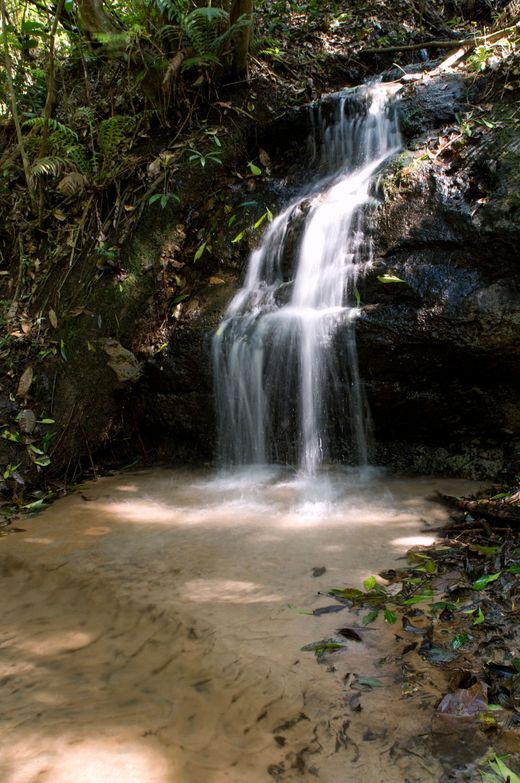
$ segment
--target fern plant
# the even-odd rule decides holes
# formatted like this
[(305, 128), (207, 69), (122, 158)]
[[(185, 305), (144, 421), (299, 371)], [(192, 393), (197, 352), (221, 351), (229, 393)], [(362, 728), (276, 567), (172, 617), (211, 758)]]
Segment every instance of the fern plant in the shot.
[(193, 67), (197, 67), (220, 64), (220, 53), (225, 43), (239, 31), (250, 25), (250, 19), (245, 15), (238, 18), (233, 25), (229, 26), (229, 13), (223, 9), (210, 7), (204, 7), (195, 9), (180, 19), (181, 28), (195, 52), (195, 56), (185, 60), (182, 67), (186, 70)]
[(102, 156), (105, 161), (109, 160), (113, 154), (129, 134), (135, 130), (136, 124), (136, 118), (132, 116), (115, 115), (100, 122), (97, 134), (97, 143)]
[[(156, 5), (162, 14), (176, 24), (189, 45), (195, 51), (193, 56), (183, 61), (182, 70), (186, 70), (194, 67), (216, 66), (220, 64), (220, 54), (225, 44), (231, 37), (251, 24), (250, 19), (245, 15), (241, 16), (230, 26), (230, 17), (229, 12), (221, 8), (209, 6), (189, 10), (190, 3), (186, 0), (155, 0)], [(174, 28), (171, 24), (162, 28), (163, 33), (169, 32)]]

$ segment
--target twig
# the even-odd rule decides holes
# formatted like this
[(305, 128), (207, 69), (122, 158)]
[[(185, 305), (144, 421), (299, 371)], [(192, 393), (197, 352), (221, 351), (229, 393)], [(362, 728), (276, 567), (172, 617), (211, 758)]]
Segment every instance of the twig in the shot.
[(499, 40), (503, 35), (516, 31), (516, 25), (511, 26), (491, 33), (469, 38), (446, 40), (447, 39), (429, 41), (413, 44), (394, 45), (387, 47), (372, 47), (361, 50), (360, 54), (371, 54), (388, 53), (400, 51), (412, 51), (431, 48), (442, 49), (452, 49), (460, 47), (469, 47), (470, 49), (484, 43), (491, 43), (495, 40)]

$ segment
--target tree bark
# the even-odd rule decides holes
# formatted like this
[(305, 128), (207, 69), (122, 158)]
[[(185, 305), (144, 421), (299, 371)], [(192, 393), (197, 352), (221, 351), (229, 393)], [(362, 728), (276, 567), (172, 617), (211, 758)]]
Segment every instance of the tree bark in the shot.
[(100, 35), (115, 35), (122, 32), (120, 28), (104, 9), (102, 0), (78, 0), (78, 14), (82, 30), (86, 33), (93, 39)]
[(254, 0), (232, 0), (230, 12), (230, 27), (242, 16), (248, 17), (250, 21), (250, 25), (239, 31), (234, 38), (234, 42), (231, 72), (234, 77), (247, 77), (248, 54), (252, 35), (252, 26), (254, 6)]

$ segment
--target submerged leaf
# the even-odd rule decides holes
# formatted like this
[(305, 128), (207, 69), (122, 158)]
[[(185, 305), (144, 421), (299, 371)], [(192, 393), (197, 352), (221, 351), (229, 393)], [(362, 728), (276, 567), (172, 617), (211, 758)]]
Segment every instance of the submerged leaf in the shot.
[(484, 575), (472, 583), (472, 588), (476, 590), (480, 590), (484, 589), (491, 583), (497, 580), (501, 576), (501, 572), (497, 572), (489, 575)]
[(372, 688), (383, 687), (384, 683), (379, 679), (371, 676), (359, 675), (357, 678), (357, 684), (364, 685), (368, 686)]

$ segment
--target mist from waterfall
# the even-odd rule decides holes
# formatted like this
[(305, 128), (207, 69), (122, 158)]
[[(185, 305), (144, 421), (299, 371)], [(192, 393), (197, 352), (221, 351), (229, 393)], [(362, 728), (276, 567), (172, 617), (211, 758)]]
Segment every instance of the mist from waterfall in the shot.
[(368, 220), (374, 204), (373, 183), (382, 166), (401, 148), (395, 107), (384, 85), (341, 92), (332, 106), (318, 104), (310, 108), (313, 131), (310, 141), (318, 174), (306, 189), (273, 219), (259, 246), (250, 256), (244, 284), (232, 300), (212, 340), (215, 391), (217, 411), (219, 459), (226, 466), (278, 463), (294, 464), (305, 474), (312, 474), (331, 458), (332, 431), (338, 427), (349, 434), (350, 460), (360, 466), (368, 464), (370, 456), (369, 416), (358, 367), (355, 320), (359, 312), (358, 280), (373, 260)]

